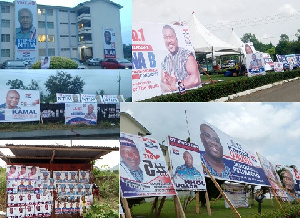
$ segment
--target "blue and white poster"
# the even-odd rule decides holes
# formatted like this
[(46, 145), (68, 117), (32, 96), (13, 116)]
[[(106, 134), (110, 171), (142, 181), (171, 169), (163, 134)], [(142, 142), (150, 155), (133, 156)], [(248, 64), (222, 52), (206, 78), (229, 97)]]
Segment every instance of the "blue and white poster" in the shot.
[(247, 148), (235, 139), (232, 138), (212, 125), (204, 121), (197, 119), (189, 119), (188, 121), (189, 125), (191, 142), (199, 145), (201, 160), (213, 177), (217, 179), (249, 184), (271, 186), (260, 164), (256, 153), (250, 151), (251, 147)]
[(168, 145), (171, 166), (172, 178), (175, 184), (176, 190), (189, 190), (200, 191), (206, 190), (205, 175), (204, 177), (203, 169), (201, 163), (199, 146), (195, 144), (187, 142), (184, 140), (169, 136), (169, 147)]
[(35, 1), (31, 1), (25, 0), (27, 1), (15, 1), (15, 56), (17, 60), (24, 60), (29, 62), (33, 64), (37, 61), (38, 55), (37, 40), (38, 36), (37, 29), (37, 5)]
[(65, 123), (68, 124), (74, 125), (83, 123), (86, 124), (97, 124), (97, 104), (95, 103), (66, 103), (65, 106)]
[(176, 192), (169, 173), (167, 165), (159, 144), (156, 140), (120, 132), (120, 187), (124, 198), (142, 197), (149, 196), (166, 196), (175, 195)]
[(264, 75), (266, 74), (265, 69), (265, 62), (263, 57), (263, 53), (261, 52), (257, 52), (259, 53), (247, 54), (246, 55), (246, 65), (248, 73), (248, 77), (250, 77), (258, 75)]

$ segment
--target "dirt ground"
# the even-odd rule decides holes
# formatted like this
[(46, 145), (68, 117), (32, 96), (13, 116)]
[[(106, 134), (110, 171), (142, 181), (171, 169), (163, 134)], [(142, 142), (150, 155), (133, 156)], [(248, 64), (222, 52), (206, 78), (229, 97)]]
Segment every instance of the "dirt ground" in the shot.
[(233, 99), (228, 101), (229, 102), (300, 102), (300, 80), (295, 80), (284, 84), (275, 86), (271, 88), (259, 91), (256, 92), (251, 94), (239, 97)]

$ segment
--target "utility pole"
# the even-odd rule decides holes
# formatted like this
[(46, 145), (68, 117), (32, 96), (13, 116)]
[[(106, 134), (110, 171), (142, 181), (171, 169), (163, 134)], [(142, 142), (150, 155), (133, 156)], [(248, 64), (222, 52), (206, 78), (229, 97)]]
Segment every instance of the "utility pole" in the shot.
[(119, 83), (118, 94), (119, 96), (120, 94), (120, 81), (121, 83), (120, 71), (119, 74), (117, 82)]

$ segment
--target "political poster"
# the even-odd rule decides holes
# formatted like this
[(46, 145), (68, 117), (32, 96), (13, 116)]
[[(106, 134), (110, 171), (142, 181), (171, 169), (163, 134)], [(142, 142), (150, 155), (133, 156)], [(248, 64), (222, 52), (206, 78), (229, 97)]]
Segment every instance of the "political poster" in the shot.
[(297, 168), (284, 167), (282, 168), (281, 169), (281, 174), (284, 187), (289, 191), (288, 196), (290, 200), (294, 200), (294, 197), (289, 194), (291, 193), (297, 197), (300, 198), (300, 174)]
[(37, 31), (37, 6), (36, 1), (15, 1), (15, 56), (17, 60), (22, 60), (27, 61), (33, 64), (37, 61), (38, 56), (37, 39), (38, 34)]
[(144, 196), (166, 196), (175, 195), (176, 192), (170, 176), (166, 162), (160, 147), (156, 140), (120, 132), (120, 187), (124, 198), (140, 197)]
[(116, 53), (115, 34), (115, 30), (112, 28), (103, 28), (103, 36), (104, 42), (103, 40), (104, 54), (104, 58), (116, 58)]
[(254, 47), (252, 42), (248, 42), (250, 43), (244, 43), (243, 46), (243, 50), (242, 50), (244, 54), (244, 55), (256, 53), (256, 49)]
[(289, 64), (287, 60), (286, 59), (285, 55), (280, 55), (276, 54), (276, 57), (278, 62), (282, 62), (284, 67), (284, 68), (288, 68), (289, 66)]
[[(246, 190), (244, 185), (238, 184), (229, 184), (225, 183), (224, 182), (223, 187), (224, 192), (229, 199), (232, 204), (235, 208), (244, 207), (249, 207), (247, 194), (247, 190)], [(230, 208), (230, 205), (225, 200), (225, 206), (226, 208)]]
[(239, 142), (226, 134), (207, 122), (196, 119), (188, 119), (191, 142), (199, 145), (201, 160), (209, 171), (211, 175), (217, 179), (242, 183), (258, 185), (270, 186), (270, 185), (263, 170), (260, 165), (258, 158), (256, 154), (248, 150)]
[(70, 94), (56, 93), (56, 102), (59, 103), (76, 103), (80, 102), (80, 94)]
[(250, 77), (258, 75), (264, 75), (266, 74), (265, 69), (265, 63), (263, 57), (263, 53), (261, 52), (257, 52), (259, 53), (247, 54), (246, 55), (246, 65), (248, 73), (248, 77)]
[(15, 122), (38, 121), (40, 118), (40, 96), (39, 91), (35, 90), (29, 90), (9, 89), (0, 89), (0, 122)]
[(298, 67), (298, 63), (296, 59), (296, 55), (294, 54), (288, 54), (290, 55), (285, 55), (286, 60), (291, 67), (292, 65), (292, 68), (290, 69)]
[(97, 103), (97, 99), (95, 94), (81, 94), (80, 97), (82, 103)]
[(270, 55), (271, 54), (265, 53), (263, 53), (263, 58), (265, 66), (265, 70), (268, 71), (273, 70), (274, 68), (274, 63)]
[(117, 104), (121, 102), (125, 102), (123, 95), (103, 95), (101, 101), (103, 102), (101, 103), (108, 104)]
[(132, 63), (133, 67), (132, 72), (132, 97), (133, 101), (137, 101), (146, 99), (163, 94), (178, 92), (179, 82), (184, 85), (185, 89), (189, 89), (196, 88), (201, 86), (200, 74), (198, 70), (198, 66), (195, 58), (195, 54), (189, 32), (188, 27), (174, 25), (138, 22), (132, 24)]
[(284, 70), (283, 63), (281, 62), (274, 62), (274, 72), (284, 72)]
[(169, 149), (171, 167), (172, 177), (177, 190), (192, 190), (197, 191), (206, 190), (205, 175), (204, 177), (203, 169), (201, 163), (199, 146), (174, 137), (168, 136), (169, 142), (168, 151)]
[(97, 104), (95, 103), (66, 103), (65, 106), (65, 123), (67, 124), (71, 124), (71, 125), (83, 123), (88, 124), (97, 124)]
[(300, 54), (295, 54), (297, 65), (300, 66)]
[(279, 175), (277, 174), (275, 169), (272, 163), (269, 161), (263, 156), (257, 153), (259, 160), (267, 178), (268, 178), (270, 184), (272, 189), (273, 189), (276, 194), (276, 196), (280, 197), (283, 201), (287, 201), (288, 199), (287, 193), (286, 192), (282, 187), (282, 186)]
[(49, 69), (50, 68), (50, 64), (51, 58), (48, 56), (44, 57), (41, 57), (41, 69)]

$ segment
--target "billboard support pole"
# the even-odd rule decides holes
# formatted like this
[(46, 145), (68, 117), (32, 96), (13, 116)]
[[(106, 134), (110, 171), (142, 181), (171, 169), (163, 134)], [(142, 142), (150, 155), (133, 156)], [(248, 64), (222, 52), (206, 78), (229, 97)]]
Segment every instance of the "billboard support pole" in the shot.
[(205, 191), (206, 206), (207, 207), (208, 215), (211, 216), (211, 211), (209, 198), (208, 193), (209, 192)]
[(157, 212), (157, 206), (158, 200), (158, 196), (156, 196), (152, 204), (151, 213), (152, 215), (153, 213), (154, 208), (155, 210), (155, 215)]
[(163, 196), (161, 200), (160, 205), (156, 214), (156, 217), (160, 217), (160, 214), (163, 207), (164, 203), (166, 199), (166, 196)]
[(179, 218), (179, 207), (178, 209), (179, 205), (178, 207), (176, 200), (176, 197), (175, 194), (173, 198), (175, 199), (173, 199), (174, 203), (175, 215), (176, 218)]
[(121, 200), (124, 210), (126, 218), (132, 218), (131, 213), (129, 208), (128, 203), (126, 198), (121, 198)]
[(212, 204), (215, 204), (217, 201), (222, 195), (221, 192)]
[(218, 184), (209, 171), (203, 163), (201, 162), (202, 165), (204, 170), (205, 170), (215, 185), (216, 187), (220, 192), (226, 201), (233, 211), (235, 213), (236, 217), (241, 218), (241, 216), (238, 212), (234, 206), (231, 202), (230, 200), (223, 191), (219, 184)]
[(200, 199), (199, 194), (200, 194), (199, 191), (196, 191), (196, 214), (200, 214), (199, 201), (200, 203), (199, 197)]
[(177, 205), (177, 210), (178, 208), (179, 213), (181, 216), (181, 218), (185, 218), (186, 217), (180, 202), (180, 200), (177, 194), (176, 196), (175, 194), (174, 198)]
[(273, 188), (271, 188), (271, 190), (273, 194), (276, 201), (280, 207), (282, 209), (283, 209), (282, 206), (279, 201)]

